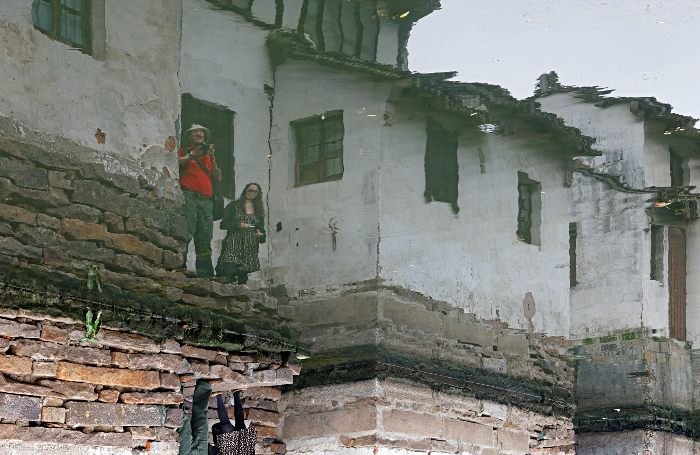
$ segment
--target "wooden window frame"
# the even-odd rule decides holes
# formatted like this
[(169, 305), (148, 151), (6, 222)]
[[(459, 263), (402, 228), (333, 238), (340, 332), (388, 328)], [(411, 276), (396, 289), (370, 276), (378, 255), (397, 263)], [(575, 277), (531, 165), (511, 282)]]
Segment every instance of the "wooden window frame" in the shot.
[[(319, 116), (316, 116), (292, 122), (291, 126), (294, 130), (295, 144), (295, 187), (305, 186), (312, 184), (341, 180), (344, 174), (344, 143), (345, 135), (343, 111), (331, 111)], [(301, 145), (299, 127), (311, 123), (318, 123), (320, 131), (319, 148), (319, 153), (317, 162), (323, 164), (318, 166), (318, 179), (314, 180), (301, 182), (300, 177), (301, 151)], [(342, 173), (329, 176), (325, 176), (325, 159), (326, 131), (323, 123), (327, 118), (340, 117), (341, 123), (343, 129), (341, 142), (342, 146), (341, 158), (343, 158)]]
[[(53, 32), (33, 24), (36, 29), (50, 38), (68, 45), (73, 48), (89, 55), (93, 55), (93, 34), (92, 13), (93, 9), (92, 0), (84, 0), (86, 5), (86, 12), (77, 11), (62, 4), (61, 0), (38, 0), (52, 3), (53, 9)], [(83, 26), (87, 44), (81, 45), (61, 36), (61, 22), (62, 14), (64, 10), (83, 17)]]
[[(525, 243), (537, 246), (541, 246), (541, 240), (540, 231), (542, 220), (542, 202), (541, 198), (542, 188), (541, 183), (529, 178), (527, 173), (522, 172), (518, 172), (518, 214), (516, 232), (517, 237)], [(527, 226), (527, 230), (520, 230), (521, 221), (525, 215), (523, 215), (524, 205), (523, 188), (527, 188), (530, 206), (528, 217), (526, 221)]]

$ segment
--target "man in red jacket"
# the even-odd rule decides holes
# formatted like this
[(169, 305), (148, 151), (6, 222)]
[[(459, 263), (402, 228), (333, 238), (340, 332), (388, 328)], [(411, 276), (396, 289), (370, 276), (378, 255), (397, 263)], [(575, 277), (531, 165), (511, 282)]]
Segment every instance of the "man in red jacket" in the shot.
[(211, 242), (213, 238), (213, 214), (212, 181), (221, 181), (221, 170), (217, 167), (214, 155), (214, 144), (208, 144), (210, 137), (210, 132), (206, 127), (199, 125), (193, 125), (183, 133), (183, 142), (189, 144), (183, 149), (179, 149), (179, 181), (185, 197), (185, 216), (187, 220), (188, 242), (194, 238), (197, 276), (201, 278), (210, 278), (214, 276)]

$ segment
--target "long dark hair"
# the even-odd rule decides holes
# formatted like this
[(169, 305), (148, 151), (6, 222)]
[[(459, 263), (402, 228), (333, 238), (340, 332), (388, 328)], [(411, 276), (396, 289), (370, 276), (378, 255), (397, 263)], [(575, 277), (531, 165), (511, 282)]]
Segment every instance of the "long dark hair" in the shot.
[(261, 219), (265, 217), (265, 214), (263, 202), (263, 196), (262, 189), (260, 185), (256, 183), (250, 183), (245, 186), (240, 195), (238, 199), (236, 199), (235, 203), (238, 213), (245, 213), (245, 208), (244, 206), (246, 198), (245, 197), (246, 192), (250, 186), (255, 185), (259, 191), (256, 197), (252, 201), (254, 210), (254, 214)]

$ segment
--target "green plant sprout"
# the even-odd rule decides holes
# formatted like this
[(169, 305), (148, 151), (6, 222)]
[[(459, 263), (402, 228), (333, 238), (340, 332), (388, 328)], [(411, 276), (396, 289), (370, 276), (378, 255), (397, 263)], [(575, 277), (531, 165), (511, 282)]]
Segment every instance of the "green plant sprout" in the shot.
[(102, 292), (103, 279), (100, 271), (97, 265), (92, 263), (88, 264), (85, 264), (87, 268), (87, 288), (91, 291), (96, 284), (99, 291)]
[(85, 336), (80, 339), (80, 342), (86, 341), (90, 341), (94, 343), (98, 342), (96, 338), (101, 330), (101, 310), (99, 310), (96, 317), (93, 321), (93, 313), (89, 308), (86, 315), (86, 332)]

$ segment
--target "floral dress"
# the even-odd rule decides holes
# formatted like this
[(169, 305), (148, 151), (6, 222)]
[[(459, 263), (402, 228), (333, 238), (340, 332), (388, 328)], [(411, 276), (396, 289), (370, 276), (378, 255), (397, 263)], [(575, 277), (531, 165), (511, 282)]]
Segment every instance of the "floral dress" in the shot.
[[(221, 222), (221, 228), (228, 231), (222, 243), (222, 250), (216, 267), (218, 276), (230, 276), (234, 274), (245, 273), (245, 274), (260, 270), (259, 257), (259, 245), (266, 242), (266, 238), (263, 224), (264, 220), (252, 214), (242, 213), (236, 207), (235, 202), (231, 202), (226, 206), (224, 217)], [(256, 225), (251, 229), (241, 229), (241, 223)], [(259, 229), (264, 236), (256, 238), (252, 235)]]

